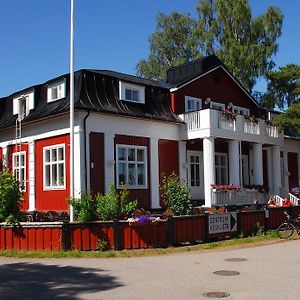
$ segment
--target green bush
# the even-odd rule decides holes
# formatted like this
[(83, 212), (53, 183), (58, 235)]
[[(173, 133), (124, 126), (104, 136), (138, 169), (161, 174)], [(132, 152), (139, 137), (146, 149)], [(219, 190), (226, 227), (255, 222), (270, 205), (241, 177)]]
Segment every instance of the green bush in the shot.
[(164, 201), (168, 208), (169, 208), (173, 211), (174, 215), (188, 215), (192, 213), (192, 205), (190, 197), (189, 191), (185, 183), (180, 181), (179, 177), (173, 172), (172, 174), (167, 177), (165, 176), (163, 177), (161, 190)]
[(97, 195), (97, 210), (102, 220), (107, 220), (120, 219), (133, 211), (137, 208), (138, 204), (137, 200), (131, 201), (129, 199), (129, 192), (127, 189), (123, 189), (118, 193), (115, 186), (111, 184), (109, 188), (109, 192), (105, 195)]
[(22, 186), (18, 180), (14, 176), (10, 171), (4, 171), (0, 173), (0, 222), (7, 221), (5, 222), (13, 223), (18, 222), (20, 214), (20, 206), (23, 200)]
[(69, 198), (68, 200), (69, 204), (73, 206), (75, 219), (81, 222), (85, 222), (94, 221), (97, 219), (96, 211), (97, 207), (97, 199), (91, 195), (89, 191), (83, 191), (80, 198)]

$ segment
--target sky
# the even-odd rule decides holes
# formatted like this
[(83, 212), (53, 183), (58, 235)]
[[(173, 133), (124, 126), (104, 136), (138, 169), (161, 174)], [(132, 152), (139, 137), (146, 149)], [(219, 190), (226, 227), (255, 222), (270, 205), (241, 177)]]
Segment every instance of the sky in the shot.
[[(44, 82), (62, 74), (69, 72), (70, 26), (70, 0), (0, 0), (0, 97), (4, 97), (27, 87)], [(74, 0), (75, 10), (75, 70), (84, 69), (92, 69), (111, 70), (136, 75), (136, 65), (139, 60), (148, 57), (149, 51), (149, 45), (148, 38), (155, 30), (156, 23), (155, 19), (159, 11), (169, 15), (173, 10), (183, 13), (187, 12), (196, 17), (195, 7), (198, 1), (194, 0), (126, 0)], [(279, 51), (273, 59), (278, 67), (291, 63), (300, 64), (300, 37), (299, 33), (300, 25), (299, 13), (300, 9), (300, 1), (294, 0), (249, 0), (254, 16), (265, 12), (268, 6), (273, 5), (278, 6), (285, 16), (283, 26), (282, 35), (279, 40)], [(257, 84), (256, 89), (262, 91), (266, 84), (262, 81)]]

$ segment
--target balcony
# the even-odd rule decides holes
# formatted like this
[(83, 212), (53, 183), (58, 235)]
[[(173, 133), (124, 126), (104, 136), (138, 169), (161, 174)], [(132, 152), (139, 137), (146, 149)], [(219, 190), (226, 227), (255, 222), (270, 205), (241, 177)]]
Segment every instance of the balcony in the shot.
[(264, 120), (257, 120), (257, 122), (253, 122), (238, 114), (235, 119), (231, 119), (229, 116), (225, 116), (220, 111), (212, 109), (206, 109), (187, 113), (178, 116), (186, 123), (186, 127), (182, 133), (182, 139), (191, 139), (202, 138), (211, 136), (232, 139), (236, 139), (242, 141), (246, 141), (260, 143), (264, 143), (276, 145), (282, 145), (283, 141), (283, 134), (281, 134), (276, 126), (267, 125)]

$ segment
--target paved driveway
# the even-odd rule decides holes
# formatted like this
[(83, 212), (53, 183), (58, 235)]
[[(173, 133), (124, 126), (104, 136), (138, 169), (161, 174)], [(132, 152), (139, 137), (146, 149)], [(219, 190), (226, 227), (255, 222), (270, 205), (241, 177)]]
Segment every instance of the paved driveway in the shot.
[[(86, 259), (20, 259), (0, 258), (0, 299), (131, 299), (209, 299), (202, 295), (208, 292), (226, 292), (231, 295), (226, 299), (296, 299), (300, 299), (300, 240), (262, 246), (224, 251), (191, 252), (164, 256), (157, 256), (134, 258)], [(239, 275), (224, 276), (213, 273), (220, 270), (240, 272)], [(228, 261), (227, 258), (244, 258), (244, 261)]]

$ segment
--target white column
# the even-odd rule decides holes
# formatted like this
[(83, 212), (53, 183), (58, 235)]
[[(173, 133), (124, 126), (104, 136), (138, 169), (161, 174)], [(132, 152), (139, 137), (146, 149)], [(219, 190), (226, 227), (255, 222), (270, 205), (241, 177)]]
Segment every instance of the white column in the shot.
[(253, 180), (255, 185), (262, 185), (263, 183), (263, 170), (262, 151), (262, 144), (252, 144), (253, 148), (253, 176), (254, 174)]
[(35, 143), (34, 141), (30, 141), (28, 144), (28, 161), (29, 165), (28, 167), (29, 193), (29, 206), (28, 210), (30, 211), (34, 211), (36, 209), (35, 202)]
[[(284, 179), (284, 183), (282, 183), (282, 187), (284, 187), (288, 192), (289, 188), (289, 184), (288, 167), (288, 155), (287, 151), (284, 151), (283, 154), (283, 165), (284, 171), (283, 169)], [(287, 196), (286, 194), (285, 196)]]
[(150, 150), (151, 158), (150, 156), (151, 166), (151, 175), (150, 173), (151, 182), (147, 185), (151, 184), (151, 208), (156, 209), (156, 208), (160, 208), (160, 204), (159, 183), (159, 160), (158, 145), (158, 141), (159, 139), (155, 137), (156, 138), (151, 138), (150, 143)]
[(105, 172), (104, 170), (105, 176), (105, 193), (107, 193), (109, 189), (109, 185), (111, 184), (115, 184), (115, 178), (114, 174), (115, 170), (115, 160), (114, 155), (115, 151), (114, 138), (114, 134), (109, 133), (105, 133), (104, 136), (104, 150)]
[(273, 194), (279, 194), (280, 189), (281, 185), (281, 179), (280, 160), (280, 146), (272, 146), (272, 163), (273, 171), (271, 175), (273, 178), (273, 187), (272, 185)]
[(84, 132), (82, 128), (76, 127), (74, 133), (74, 171), (75, 169), (74, 176), (74, 197), (80, 197), (80, 192), (84, 190), (86, 190), (85, 183), (85, 161), (84, 152), (85, 154), (84, 148), (85, 144), (84, 143)]
[(8, 151), (8, 147), (6, 146), (7, 147), (3, 147), (3, 154), (2, 152), (3, 158), (3, 165), (4, 169), (8, 168), (8, 163), (9, 159), (8, 157), (9, 153)]
[(235, 185), (240, 185), (240, 180), (239, 157), (239, 142), (236, 140), (231, 140), (233, 141), (229, 141), (229, 183)]
[(204, 182), (205, 202), (205, 206), (210, 207), (212, 203), (211, 186), (212, 183), (215, 183), (215, 149), (214, 140), (213, 136), (208, 138), (204, 138), (203, 141), (203, 153), (204, 175)]
[(272, 157), (272, 150), (269, 146), (266, 151), (267, 151), (267, 158), (268, 174), (268, 186), (271, 192), (273, 185), (273, 174)]
[(186, 146), (186, 142), (182, 141), (179, 141), (179, 161), (179, 175), (180, 179), (186, 183), (187, 183), (187, 163)]

